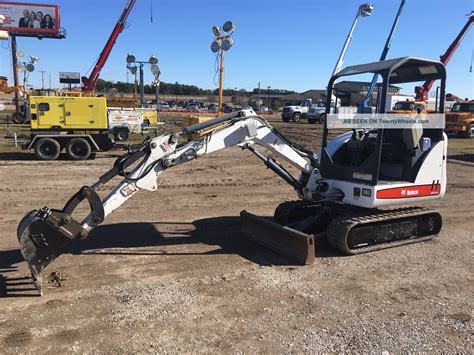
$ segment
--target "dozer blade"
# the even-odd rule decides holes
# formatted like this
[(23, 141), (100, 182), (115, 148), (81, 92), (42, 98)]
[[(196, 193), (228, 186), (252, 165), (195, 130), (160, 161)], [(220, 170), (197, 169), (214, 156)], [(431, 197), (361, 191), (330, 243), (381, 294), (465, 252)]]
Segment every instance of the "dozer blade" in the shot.
[(305, 265), (312, 264), (315, 259), (315, 252), (314, 235), (309, 235), (286, 226), (283, 226), (277, 223), (257, 216), (247, 212), (245, 210), (240, 212), (241, 218), (241, 233), (250, 239), (280, 254), (287, 256), (301, 264)]
[(53, 261), (57, 257), (62, 254), (75, 238), (79, 237), (82, 229), (78, 222), (74, 220), (68, 215), (58, 211), (50, 210), (46, 208), (39, 211), (35, 210), (30, 212), (21, 220), (17, 230), (17, 235), (20, 245), (20, 250), (30, 270), (35, 286), (42, 296), (42, 286), (41, 271)]

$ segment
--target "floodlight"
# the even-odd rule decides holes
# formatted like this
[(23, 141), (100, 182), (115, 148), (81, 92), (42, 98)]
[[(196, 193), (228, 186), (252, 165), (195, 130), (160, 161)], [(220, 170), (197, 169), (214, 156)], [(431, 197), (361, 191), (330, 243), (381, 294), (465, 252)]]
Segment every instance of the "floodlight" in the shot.
[(28, 63), (27, 65), (26, 63), (26, 71), (31, 72), (33, 72), (35, 68), (33, 64), (32, 63)]
[(220, 37), (221, 35), (221, 30), (219, 26), (213, 26), (212, 29), (212, 31), (216, 37)]
[(135, 75), (137, 71), (137, 67), (135, 66), (129, 66), (128, 68), (132, 75)]
[(223, 26), (223, 30), (228, 33), (230, 32), (234, 32), (235, 28), (235, 26), (232, 21), (227, 21)]
[(16, 54), (18, 58), (23, 58), (24, 56), (24, 52), (19, 50), (18, 50)]
[(155, 55), (151, 55), (151, 57), (149, 59), (149, 63), (152, 65), (156, 65), (158, 63), (158, 59)]
[(223, 40), (221, 44), (221, 48), (225, 51), (229, 50), (232, 46), (234, 42), (233, 41), (230, 37), (228, 37)]
[(212, 42), (211, 47), (211, 51), (214, 53), (218, 52), (220, 50), (221, 46), (220, 40), (216, 41), (216, 40)]
[(32, 56), (30, 54), (30, 62), (33, 64), (37, 63), (40, 59), (40, 57)]
[(359, 15), (366, 17), (371, 15), (373, 9), (373, 5), (369, 3), (364, 4), (360, 5), (359, 10)]
[(25, 65), (18, 65), (17, 68), (19, 72), (25, 72), (26, 70), (26, 69)]
[(127, 53), (126, 62), (129, 63), (135, 62), (136, 59), (134, 55), (128, 54)]
[(158, 75), (160, 73), (159, 66), (155, 64), (152, 64), (150, 67), (151, 72), (155, 75)]

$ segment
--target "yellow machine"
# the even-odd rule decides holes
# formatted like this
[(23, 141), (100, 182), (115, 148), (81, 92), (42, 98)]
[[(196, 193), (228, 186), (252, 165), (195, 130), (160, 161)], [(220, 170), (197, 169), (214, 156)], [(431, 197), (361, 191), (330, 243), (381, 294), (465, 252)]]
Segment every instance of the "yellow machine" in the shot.
[(31, 122), (31, 130), (69, 129), (78, 129), (87, 131), (92, 130), (108, 130), (108, 124), (106, 102), (106, 98), (94, 97), (43, 96), (29, 96), (29, 111)]
[(0, 76), (0, 92), (8, 93), (12, 93), (16, 91), (22, 92), (24, 90), (22, 86), (8, 86), (8, 80), (6, 77), (2, 76)]
[(457, 102), (453, 105), (450, 112), (446, 114), (446, 126), (445, 131), (450, 133), (454, 133), (461, 134), (467, 138), (474, 138), (474, 100), (470, 100), (472, 101)]
[(109, 149), (114, 143), (109, 139), (109, 128), (106, 103), (106, 99), (99, 97), (48, 96), (29, 96), (27, 113), (31, 126), (30, 140), (25, 149), (34, 149), (36, 157), (42, 160), (52, 160), (57, 159), (63, 149), (69, 158), (75, 160), (83, 160), (94, 156), (96, 151)]

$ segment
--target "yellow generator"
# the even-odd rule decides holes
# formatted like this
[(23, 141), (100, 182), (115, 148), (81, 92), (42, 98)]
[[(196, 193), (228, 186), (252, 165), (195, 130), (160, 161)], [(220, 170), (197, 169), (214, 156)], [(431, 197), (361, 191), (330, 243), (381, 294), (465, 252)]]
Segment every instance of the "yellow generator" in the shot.
[(34, 149), (35, 156), (42, 160), (55, 160), (64, 149), (69, 158), (75, 160), (83, 160), (94, 156), (95, 151), (111, 149), (113, 142), (109, 138), (109, 130), (106, 99), (102, 97), (79, 97), (57, 96), (29, 96), (28, 114), (31, 124), (31, 131), (30, 140), (25, 149)]

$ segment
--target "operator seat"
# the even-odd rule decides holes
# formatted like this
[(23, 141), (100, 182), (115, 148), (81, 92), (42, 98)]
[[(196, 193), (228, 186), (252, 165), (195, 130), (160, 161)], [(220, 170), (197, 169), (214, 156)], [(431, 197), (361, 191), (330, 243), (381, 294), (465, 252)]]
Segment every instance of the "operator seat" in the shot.
[(412, 151), (419, 147), (420, 145), (420, 141), (422, 137), (423, 133), (423, 128), (420, 126), (415, 126), (414, 128), (410, 129), (406, 129), (402, 131), (402, 137), (406, 147), (408, 151)]

